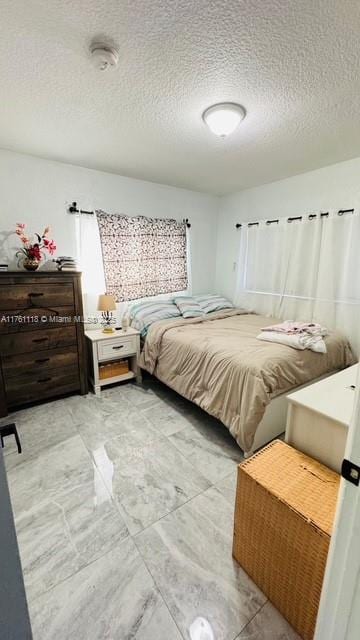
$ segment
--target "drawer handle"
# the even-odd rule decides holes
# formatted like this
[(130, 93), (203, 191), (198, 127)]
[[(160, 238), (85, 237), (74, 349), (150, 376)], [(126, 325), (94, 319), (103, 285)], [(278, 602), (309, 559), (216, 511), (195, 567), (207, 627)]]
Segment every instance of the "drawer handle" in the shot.
[(45, 377), (47, 378), (38, 379), (37, 382), (38, 383), (42, 383), (50, 381), (53, 378), (49, 377)]
[(50, 358), (44, 358), (40, 359), (36, 359), (34, 362), (37, 364), (39, 364), (44, 363), (50, 360)]
[(44, 295), (44, 293), (42, 292), (31, 292), (27, 295), (29, 295), (29, 297), (40, 297)]
[(35, 338), (32, 340), (33, 342), (38, 343), (43, 342), (48, 340), (48, 337), (43, 337), (39, 338)]
[(125, 345), (121, 345), (117, 346), (113, 346), (112, 349), (114, 350), (118, 350), (123, 348), (124, 346)]

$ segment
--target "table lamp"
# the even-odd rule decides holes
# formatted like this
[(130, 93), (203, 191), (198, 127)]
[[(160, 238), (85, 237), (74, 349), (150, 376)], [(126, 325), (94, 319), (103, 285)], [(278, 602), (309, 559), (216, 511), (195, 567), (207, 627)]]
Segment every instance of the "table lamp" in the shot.
[(113, 315), (111, 311), (116, 310), (116, 303), (114, 298), (112, 295), (104, 294), (100, 294), (98, 300), (98, 304), (97, 309), (102, 312), (103, 324), (103, 332), (107, 333), (111, 333), (115, 331), (112, 326), (112, 319)]

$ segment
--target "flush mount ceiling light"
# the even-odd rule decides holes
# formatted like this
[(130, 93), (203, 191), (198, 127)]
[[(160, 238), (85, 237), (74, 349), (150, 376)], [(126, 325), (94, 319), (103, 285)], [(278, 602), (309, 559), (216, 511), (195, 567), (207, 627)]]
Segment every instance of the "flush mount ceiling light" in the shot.
[(94, 42), (90, 47), (90, 53), (92, 62), (94, 67), (100, 71), (106, 71), (111, 68), (115, 68), (118, 63), (119, 57), (118, 51), (113, 47), (103, 43)]
[(241, 121), (245, 118), (246, 112), (244, 108), (240, 105), (235, 103), (220, 103), (209, 107), (204, 112), (202, 118), (211, 131), (216, 135), (223, 138), (233, 133)]

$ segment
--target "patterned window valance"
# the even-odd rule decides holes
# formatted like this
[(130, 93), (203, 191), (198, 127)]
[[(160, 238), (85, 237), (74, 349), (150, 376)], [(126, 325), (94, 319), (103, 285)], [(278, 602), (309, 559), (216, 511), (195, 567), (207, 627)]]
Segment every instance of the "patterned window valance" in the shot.
[(185, 290), (188, 286), (187, 263), (186, 224), (170, 219), (154, 219), (141, 216), (133, 217), (111, 214), (100, 210), (96, 211), (101, 243), (107, 292), (115, 297), (118, 302), (130, 300), (166, 293)]

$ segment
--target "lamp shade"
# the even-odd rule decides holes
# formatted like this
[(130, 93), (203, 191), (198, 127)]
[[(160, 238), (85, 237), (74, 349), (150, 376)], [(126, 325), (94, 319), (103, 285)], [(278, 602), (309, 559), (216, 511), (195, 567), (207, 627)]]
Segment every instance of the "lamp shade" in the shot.
[(98, 304), (97, 309), (100, 311), (109, 311), (116, 310), (116, 303), (114, 298), (112, 295), (102, 294), (100, 294), (98, 300)]

